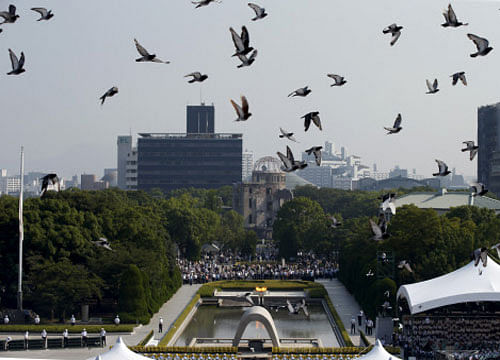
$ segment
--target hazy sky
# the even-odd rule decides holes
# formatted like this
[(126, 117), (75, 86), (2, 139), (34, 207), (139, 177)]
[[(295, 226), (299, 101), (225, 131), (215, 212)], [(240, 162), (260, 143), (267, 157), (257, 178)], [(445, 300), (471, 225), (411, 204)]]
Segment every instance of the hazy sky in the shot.
[[(244, 134), (244, 147), (254, 151), (256, 158), (285, 150), (286, 141), (278, 138), (279, 126), (295, 132), (300, 144), (291, 144), (295, 153), (328, 140), (363, 158), (364, 164), (378, 163), (379, 169), (387, 170), (397, 164), (427, 176), (436, 170), (435, 158), (441, 159), (460, 173), (475, 175), (476, 164), (460, 151), (462, 141), (476, 139), (478, 106), (500, 101), (500, 6), (499, 2), (453, 1), (458, 19), (471, 24), (457, 29), (442, 28), (442, 12), (449, 2), (438, 0), (258, 0), (270, 16), (257, 22), (250, 21), (254, 14), (243, 0), (226, 0), (196, 10), (189, 0), (147, 0), (143, 1), (103, 0), (70, 1), (66, 0), (23, 0), (15, 2), (21, 16), (15, 24), (5, 24), (0, 35), (0, 97), (2, 106), (0, 142), (0, 168), (7, 168), (11, 174), (18, 172), (20, 144), (25, 145), (27, 170), (55, 171), (65, 176), (84, 172), (102, 174), (103, 168), (116, 167), (116, 137), (131, 132), (185, 132), (185, 104), (198, 104), (200, 99), (200, 84), (187, 84), (183, 76), (193, 71), (207, 73), (210, 77), (201, 86), (203, 101), (215, 104), (216, 132), (240, 132)], [(238, 60), (230, 56), (234, 51), (229, 31), (230, 25), (239, 31), (242, 25), (247, 25), (252, 45), (260, 51), (256, 61), (250, 68), (237, 69)], [(229, 99), (239, 100), (241, 93), (247, 96), (253, 116), (245, 123), (232, 122), (236, 117)], [(488, 38), (494, 49), (487, 57), (469, 58), (476, 46), (465, 36), (469, 32)], [(25, 52), (27, 73), (17, 76), (6, 76), (11, 67), (7, 48)], [(133, 43), (134, 36), (145, 48), (172, 64), (135, 63), (137, 53)], [(315, 110), (320, 111), (324, 131), (312, 127), (305, 134), (300, 116)], [(404, 26), (401, 37), (394, 47), (389, 46), (390, 35), (382, 35), (382, 28), (394, 22)], [(386, 136), (382, 126), (391, 126), (398, 112), (404, 117), (401, 134)], [(32, 6), (44, 6), (54, 11), (55, 17), (49, 21), (37, 22), (38, 14), (29, 10)], [(451, 86), (450, 74), (465, 70), (470, 86)], [(308, 84), (313, 92), (306, 98), (286, 98), (291, 91)], [(441, 91), (434, 95), (426, 95), (425, 79), (439, 79)], [(345, 86), (330, 88), (329, 72), (344, 75), (348, 82)], [(99, 98), (110, 86), (118, 86), (120, 92), (100, 107)], [(1, 11), (7, 8), (10, 1), (0, 0)]]

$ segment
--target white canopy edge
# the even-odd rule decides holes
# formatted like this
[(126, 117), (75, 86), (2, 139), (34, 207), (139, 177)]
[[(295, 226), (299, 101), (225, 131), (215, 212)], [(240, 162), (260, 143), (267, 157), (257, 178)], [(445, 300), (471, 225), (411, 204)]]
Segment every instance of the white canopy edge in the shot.
[(118, 337), (118, 338), (114, 346), (108, 351), (95, 357), (88, 358), (87, 360), (146, 360), (150, 360), (150, 358), (141, 355), (136, 353), (129, 349), (123, 340), (122, 337)]
[(397, 357), (392, 355), (388, 352), (385, 349), (379, 339), (378, 340), (377, 338), (374, 346), (371, 351), (364, 355), (358, 358), (357, 360), (382, 360), (401, 359)]
[(481, 262), (476, 268), (473, 261), (462, 267), (452, 272), (433, 279), (412, 284), (401, 285), (397, 293), (397, 298), (406, 298), (412, 315), (440, 307), (461, 303), (487, 301), (500, 302), (500, 266), (495, 261), (488, 257), (487, 266), (484, 268)]

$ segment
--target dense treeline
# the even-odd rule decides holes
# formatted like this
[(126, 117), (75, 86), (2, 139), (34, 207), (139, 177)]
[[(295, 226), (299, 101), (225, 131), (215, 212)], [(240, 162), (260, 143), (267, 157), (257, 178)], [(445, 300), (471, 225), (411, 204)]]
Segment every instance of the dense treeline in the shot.
[[(376, 198), (381, 194), (376, 192), (348, 191), (302, 187), (295, 192), (301, 195), (285, 205), (280, 211), (275, 226), (275, 237), (280, 245), (280, 252), (282, 256), (288, 257), (301, 250), (312, 251), (318, 254), (333, 255), (335, 251), (339, 250), (340, 279), (353, 294), (368, 314), (372, 317), (381, 311), (381, 305), (385, 302), (384, 291), (389, 290), (393, 308), (397, 289), (400, 285), (425, 280), (450, 272), (469, 262), (472, 251), (476, 248), (484, 246), (491, 246), (497, 243), (500, 230), (500, 218), (491, 210), (468, 206), (455, 207), (445, 215), (440, 216), (433, 209), (420, 209), (413, 205), (400, 207), (389, 225), (390, 238), (379, 243), (373, 240), (368, 218), (375, 218), (381, 201)], [(343, 221), (343, 225), (335, 229), (329, 228), (328, 215), (333, 213), (338, 219)], [(394, 267), (376, 258), (383, 252), (394, 257)], [(402, 260), (408, 260), (414, 272), (398, 269), (397, 264)], [(377, 280), (377, 271), (387, 277)], [(376, 276), (366, 276), (371, 270)], [(496, 256), (496, 252), (491, 252), (492, 257)]]
[[(255, 248), (255, 234), (244, 232), (242, 218), (233, 211), (224, 212), (222, 208), (227, 198), (227, 189), (190, 192), (179, 193), (178, 197), (164, 196), (160, 193), (126, 192), (115, 189), (89, 192), (72, 189), (58, 193), (50, 192), (42, 199), (34, 198), (25, 200), (24, 207), (25, 238), (24, 249), (24, 288), (25, 308), (30, 308), (46, 317), (67, 318), (73, 313), (78, 314), (81, 304), (91, 304), (91, 314), (120, 314), (123, 322), (139, 320), (145, 322), (174, 293), (181, 283), (180, 274), (175, 263), (177, 251), (191, 259), (199, 259), (201, 245), (206, 242), (218, 241), (226, 246), (251, 253)], [(0, 199), (0, 259), (3, 269), (0, 273), (0, 288), (6, 289), (1, 294), (1, 307), (12, 308), (16, 307), (18, 250), (18, 199), (3, 195)], [(110, 241), (113, 252), (94, 244), (102, 236)]]

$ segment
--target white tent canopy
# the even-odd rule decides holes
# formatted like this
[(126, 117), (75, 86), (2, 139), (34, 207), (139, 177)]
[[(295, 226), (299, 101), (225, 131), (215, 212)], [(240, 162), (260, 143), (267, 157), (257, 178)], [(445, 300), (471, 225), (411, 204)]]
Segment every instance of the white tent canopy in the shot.
[(476, 268), (473, 261), (463, 267), (445, 275), (425, 281), (401, 286), (397, 293), (397, 298), (406, 298), (412, 315), (414, 314), (441, 307), (461, 303), (470, 302), (491, 301), (500, 302), (500, 266), (488, 256), (487, 266), (483, 267), (481, 261)]
[(108, 351), (100, 355), (96, 358), (93, 357), (88, 359), (89, 360), (101, 359), (102, 360), (146, 360), (144, 359), (151, 360), (144, 356), (138, 354), (130, 350), (124, 342), (120, 336), (116, 342), (114, 346)]
[(367, 353), (367, 354), (358, 358), (357, 360), (383, 360), (394, 359), (398, 359), (400, 358), (394, 356), (387, 352), (381, 343), (380, 340), (377, 339), (374, 346), (371, 351)]

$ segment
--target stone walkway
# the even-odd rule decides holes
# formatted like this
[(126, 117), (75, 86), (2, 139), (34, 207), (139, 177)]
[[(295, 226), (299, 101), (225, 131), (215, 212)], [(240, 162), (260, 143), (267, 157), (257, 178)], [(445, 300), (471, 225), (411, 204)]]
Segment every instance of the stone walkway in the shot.
[[(135, 328), (133, 333), (129, 334), (120, 334), (128, 346), (137, 345), (153, 328), (154, 332), (154, 340), (160, 340), (168, 331), (168, 330), (187, 305), (191, 300), (201, 285), (183, 285), (170, 300), (161, 307), (158, 313), (154, 314), (149, 324), (142, 326), (142, 325)], [(0, 358), (20, 358), (51, 359), (84, 360), (90, 358), (94, 358), (108, 349), (104, 348), (78, 348), (76, 349), (67, 349), (12, 351), (4, 351), (0, 352)], [(114, 344), (118, 336), (117, 334), (109, 334), (107, 337), (107, 343), (108, 347)], [(158, 325), (160, 316), (164, 318), (163, 334), (158, 334)], [(14, 338), (23, 338), (23, 334), (10, 334)], [(9, 334), (1, 333), (0, 338), (5, 339)], [(32, 339), (40, 334), (32, 334)]]
[[(351, 340), (355, 346), (360, 345), (360, 338), (357, 320), (357, 316), (361, 308), (355, 299), (338, 279), (332, 279), (331, 281), (327, 280), (323, 280), (317, 281), (325, 287), (332, 302), (343, 323), (346, 330), (350, 336)], [(356, 320), (356, 333), (353, 335), (350, 334), (352, 316), (355, 316)], [(375, 340), (374, 336), (367, 336), (370, 343), (374, 344)], [(365, 317), (362, 322), (364, 332), (364, 325)]]

